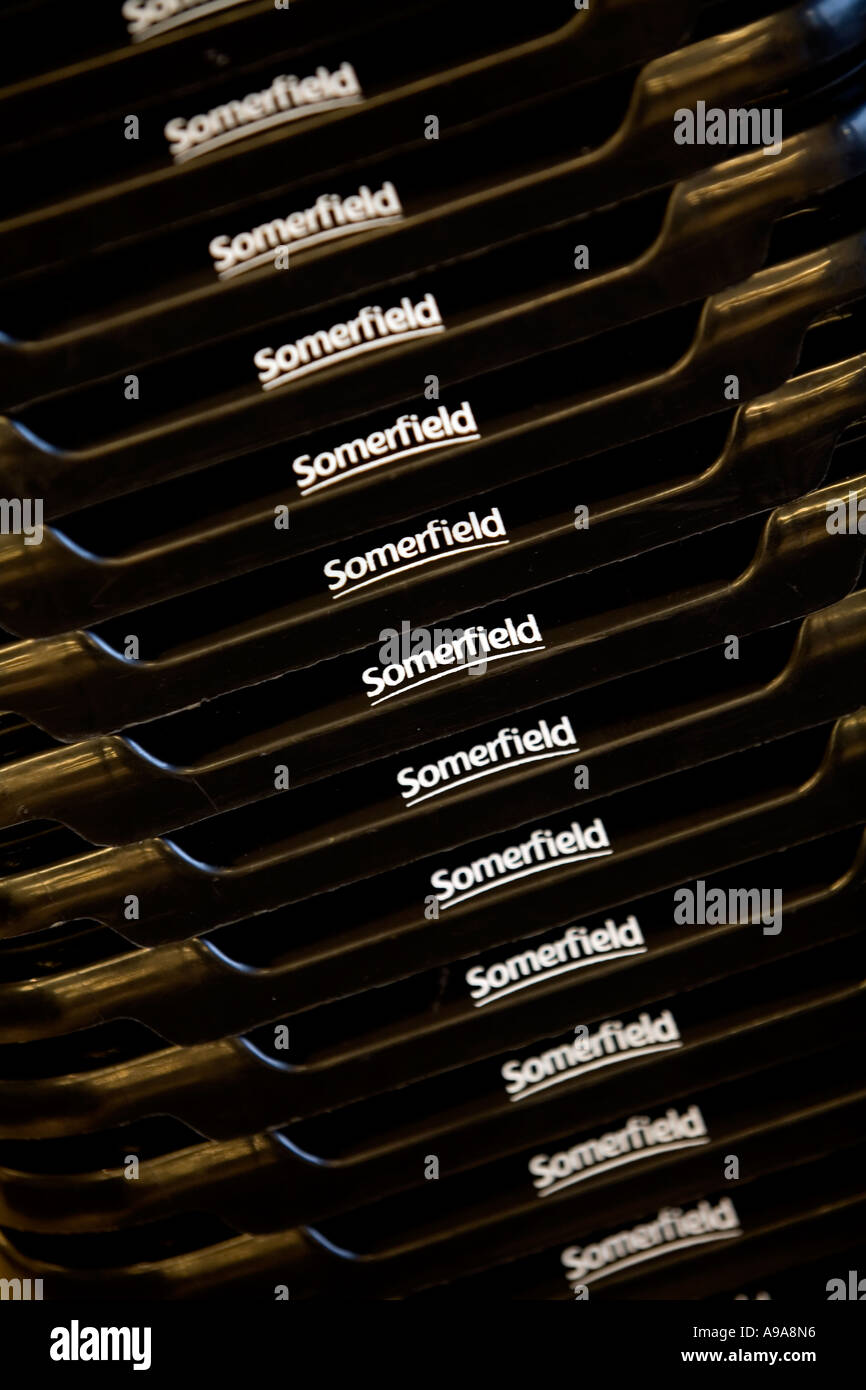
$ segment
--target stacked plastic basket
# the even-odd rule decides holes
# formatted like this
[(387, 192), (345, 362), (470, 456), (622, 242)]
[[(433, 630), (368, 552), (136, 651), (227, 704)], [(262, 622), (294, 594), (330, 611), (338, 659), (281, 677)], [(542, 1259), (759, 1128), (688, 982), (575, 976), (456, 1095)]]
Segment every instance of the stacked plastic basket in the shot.
[(817, 1299), (865, 1253), (862, 946), (866, 892), (866, 472), (866, 1), (555, 0), (498, 9), (454, 3), (165, 0), (22, 0), (2, 6), (0, 301), (0, 1274), (11, 1297), (385, 1299)]

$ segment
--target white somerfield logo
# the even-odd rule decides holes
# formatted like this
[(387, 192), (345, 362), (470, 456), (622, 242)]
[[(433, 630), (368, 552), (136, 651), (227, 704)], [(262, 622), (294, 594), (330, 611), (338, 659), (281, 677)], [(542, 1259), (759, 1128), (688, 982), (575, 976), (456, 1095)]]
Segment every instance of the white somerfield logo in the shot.
[(555, 833), (541, 828), (533, 828), (527, 841), (480, 857), (471, 863), (452, 870), (440, 869), (432, 873), (430, 881), (443, 911), (458, 904), (502, 886), (559, 867), (613, 854), (605, 828), (600, 818), (596, 818), (585, 830), (576, 822), (572, 822), (569, 829)]
[(325, 576), (331, 580), (328, 587), (335, 599), (368, 587), (390, 577), (452, 557), (456, 554), (500, 547), (509, 544), (499, 507), (494, 507), (490, 512), (480, 516), (472, 509), (466, 518), (449, 523), (446, 519), (431, 519), (422, 531), (404, 536), (395, 541), (387, 541), (372, 549), (344, 561), (338, 558), (329, 560), (323, 567)]
[(501, 1066), (501, 1074), (506, 1083), (506, 1090), (512, 1101), (523, 1100), (571, 1079), (635, 1058), (679, 1049), (682, 1045), (679, 1029), (671, 1010), (665, 1009), (654, 1019), (644, 1011), (635, 1021), (605, 1020), (594, 1033), (574, 1038), (529, 1058), (510, 1060)]
[(467, 784), (513, 768), (543, 760), (558, 759), (571, 756), (579, 750), (571, 723), (567, 715), (552, 725), (544, 718), (521, 733), (517, 728), (501, 728), (493, 739), (477, 744), (465, 750), (459, 750), (418, 768), (411, 766), (400, 769), (396, 779), (406, 806), (412, 806)]
[(220, 235), (212, 239), (208, 249), (215, 262), (215, 269), (220, 279), (229, 279), (272, 262), (282, 247), (295, 252), (304, 251), (322, 243), (403, 220), (402, 206), (393, 183), (386, 182), (374, 192), (368, 185), (361, 185), (356, 193), (345, 197), (335, 194), (322, 194), (310, 208), (277, 218), (234, 236)]
[(481, 436), (468, 400), (463, 401), (458, 409), (451, 411), (441, 404), (435, 414), (420, 418), (417, 413), (401, 414), (393, 425), (376, 430), (363, 437), (358, 437), (312, 456), (306, 453), (296, 457), (292, 464), (302, 496), (330, 487), (358, 474), (438, 449), (451, 447), (456, 443), (479, 440)]
[(122, 9), (122, 15), (128, 21), (127, 28), (132, 39), (137, 42), (156, 36), (173, 28), (193, 21), (224, 9), (249, 2), (249, 0), (125, 0)]
[(80, 1326), (78, 1320), (72, 1320), (68, 1327), (60, 1326), (51, 1329), (50, 1358), (56, 1361), (132, 1361), (134, 1370), (148, 1370), (151, 1365), (151, 1350), (152, 1330), (148, 1327), (110, 1327)]
[(604, 1133), (600, 1137), (580, 1141), (567, 1149), (553, 1154), (537, 1154), (529, 1160), (528, 1166), (537, 1194), (541, 1197), (550, 1196), (587, 1179), (659, 1154), (702, 1146), (710, 1142), (700, 1108), (694, 1104), (682, 1114), (671, 1106), (662, 1117), (631, 1116), (620, 1129)]
[(314, 75), (299, 80), (296, 76), (277, 76), (268, 88), (222, 104), (190, 118), (176, 117), (168, 121), (164, 130), (174, 162), (181, 163), (265, 130), (340, 107), (359, 103), (363, 97), (356, 73), (350, 63), (345, 62), (332, 72), (322, 65)]
[(686, 1211), (678, 1207), (661, 1209), (654, 1220), (603, 1238), (588, 1246), (570, 1246), (561, 1253), (561, 1263), (568, 1272), (567, 1277), (570, 1283), (590, 1284), (629, 1268), (679, 1250), (738, 1237), (742, 1234), (739, 1217), (731, 1199), (726, 1197), (715, 1206), (703, 1199), (696, 1207)]
[(399, 305), (384, 310), (379, 306), (366, 306), (352, 319), (304, 336), (277, 349), (266, 347), (255, 353), (254, 361), (263, 390), (270, 390), (328, 366), (383, 347), (443, 332), (444, 326), (435, 297), (429, 292), (417, 304), (405, 295)]
[(636, 917), (632, 914), (619, 927), (611, 917), (600, 927), (571, 926), (557, 939), (528, 946), (506, 960), (496, 962), (489, 966), (474, 965), (466, 973), (466, 981), (471, 987), (471, 998), (477, 1008), (559, 976), (610, 960), (646, 953), (647, 948), (642, 930)]
[(505, 618), (503, 626), (488, 630), (479, 626), (466, 629), (449, 641), (442, 641), (433, 646), (424, 645), (399, 662), (389, 662), (381, 668), (370, 666), (361, 676), (372, 704), (382, 703), (403, 692), (463, 671), (486, 668), (486, 663), (546, 649), (535, 616), (529, 613), (525, 620), (517, 624), (510, 618)]

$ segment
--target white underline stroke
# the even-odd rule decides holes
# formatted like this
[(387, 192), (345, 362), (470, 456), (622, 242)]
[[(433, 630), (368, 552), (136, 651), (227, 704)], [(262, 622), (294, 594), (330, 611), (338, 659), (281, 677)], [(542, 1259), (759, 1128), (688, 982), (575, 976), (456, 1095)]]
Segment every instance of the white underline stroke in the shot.
[(144, 31), (135, 33), (130, 35), (132, 42), (142, 42), (167, 30), (185, 24), (193, 22), (199, 18), (246, 1), (244, 0), (211, 0), (209, 4), (205, 4), (193, 11), (179, 14), (150, 24)]
[(569, 856), (563, 856), (545, 863), (500, 877), (443, 903), (440, 898), (441, 911), (444, 911), (456, 905), (509, 883), (567, 864), (572, 864), (595, 858), (610, 856), (615, 851), (611, 848)]
[(710, 1142), (708, 1138), (685, 1140), (668, 1144), (651, 1146), (637, 1152), (602, 1162), (567, 1178), (536, 1193), (541, 1198), (553, 1195), (572, 1185), (644, 1158), (675, 1151), (704, 1145)]
[(350, 358), (370, 351), (402, 343), (411, 339), (437, 334), (445, 331), (445, 325), (437, 325), (373, 340), (339, 351), (320, 360), (292, 370), (262, 385), (262, 389), (266, 391), (274, 389), (286, 383)]
[(676, 1251), (711, 1242), (742, 1236), (742, 1228), (730, 1231), (716, 1232), (711, 1234), (673, 1242), (669, 1242), (655, 1250), (628, 1257), (618, 1262), (607, 1269), (579, 1277), (571, 1276), (568, 1281), (573, 1284), (588, 1284), (613, 1275), (621, 1270)]
[(404, 805), (408, 808), (437, 796), (451, 791), (475, 781), (514, 768), (524, 766), (537, 761), (574, 756), (580, 750), (576, 747), (534, 755), (501, 763), (495, 766), (469, 775), (406, 801)]
[(485, 663), (546, 649), (543, 644), (537, 646), (520, 648), (494, 655), (486, 654), (478, 656), (458, 666), (450, 667), (444, 671), (436, 673), (410, 684), (406, 687), (396, 689), (389, 694), (370, 701), (371, 705), (377, 705), (401, 694), (413, 691), (423, 685)]
[(391, 224), (403, 220), (403, 214), (394, 214), (365, 220), (328, 229), (297, 240), (283, 243), (250, 259), (216, 273), (221, 280), (232, 278), (273, 260), (281, 250), (289, 250), (291, 260), (291, 253), (297, 253), (329, 240), (364, 231), (383, 225)]
[(289, 109), (255, 121), (245, 123), (235, 129), (220, 134), (174, 155), (173, 159), (176, 164), (188, 162), (192, 159), (209, 153), (225, 145), (258, 133), (268, 128), (296, 120), (325, 111), (358, 103), (364, 99), (360, 96), (345, 96)]
[(357, 474), (434, 449), (448, 447), (467, 441), (482, 439), (479, 431), (441, 440), (429, 441), (396, 453), (390, 454), (344, 471), (307, 487), (299, 486), (299, 494), (303, 497), (351, 478)]
[(510, 1096), (511, 1101), (520, 1101), (561, 1082), (611, 1065), (637, 1057), (656, 1054), (681, 1048), (683, 1044), (681, 1040), (662, 1044), (656, 1044), (606, 1055), (602, 1058), (578, 1065)]
[(408, 564), (397, 566), (378, 575), (332, 594), (332, 599), (338, 599), (364, 588), (395, 576), (400, 576), (409, 571), (436, 561), (455, 557), (475, 551), (504, 546), (510, 542), (506, 539), (478, 543), (470, 546), (460, 545), (444, 550)]
[(613, 952), (600, 952), (588, 958), (583, 958), (553, 970), (539, 973), (510, 985), (473, 1002), (475, 1007), (482, 1007), (506, 996), (564, 974), (609, 960), (615, 960), (648, 952), (647, 945)]

